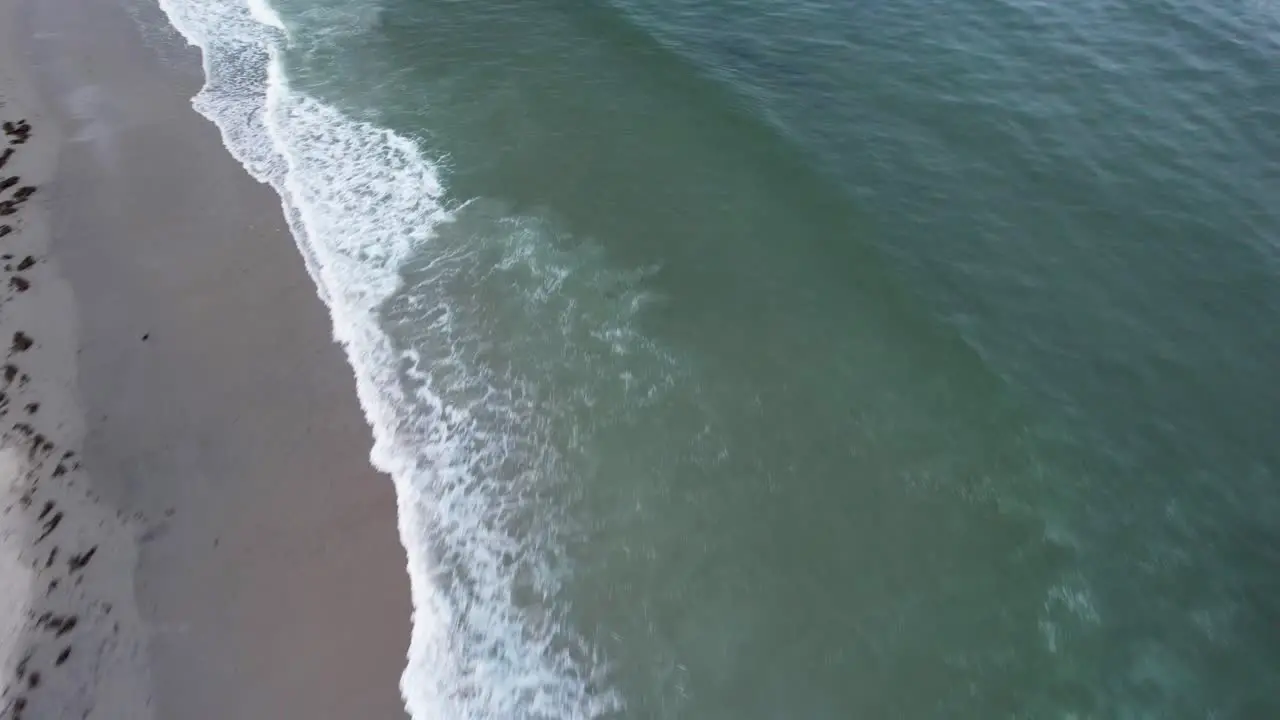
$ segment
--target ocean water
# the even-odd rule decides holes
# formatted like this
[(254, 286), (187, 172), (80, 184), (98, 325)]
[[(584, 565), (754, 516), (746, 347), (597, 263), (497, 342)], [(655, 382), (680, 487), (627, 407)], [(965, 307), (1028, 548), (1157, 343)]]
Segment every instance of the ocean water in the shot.
[(253, 175), (274, 186), (349, 359), (376, 442), (372, 461), (394, 476), (415, 607), (411, 653), (400, 685), (414, 719), (727, 718), (1280, 718), (1280, 16), (1271, 0), (982, 0), (851, 3), (832, 0), (159, 0), (175, 28), (203, 50), (207, 84), (194, 101)]

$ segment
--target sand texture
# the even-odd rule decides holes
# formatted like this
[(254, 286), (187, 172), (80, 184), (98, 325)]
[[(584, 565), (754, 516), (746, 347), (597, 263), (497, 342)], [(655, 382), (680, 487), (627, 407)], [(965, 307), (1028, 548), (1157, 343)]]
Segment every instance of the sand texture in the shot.
[(372, 439), (355, 400), (354, 382), (271, 189), (254, 182), (223, 148), (217, 130), (191, 109), (189, 100), (202, 82), (197, 54), (166, 28), (157, 8), (127, 0), (0, 0), (0, 120), (30, 122), (29, 141), (4, 138), (15, 150), (0, 175), (20, 177), (0, 198), (17, 202), (7, 217), (0, 331), (6, 354), (0, 475), (4, 488), (0, 646), (9, 716), (31, 718), (403, 718), (398, 682), (408, 645), (410, 608), (404, 553), (397, 538), (393, 487), (367, 462)]

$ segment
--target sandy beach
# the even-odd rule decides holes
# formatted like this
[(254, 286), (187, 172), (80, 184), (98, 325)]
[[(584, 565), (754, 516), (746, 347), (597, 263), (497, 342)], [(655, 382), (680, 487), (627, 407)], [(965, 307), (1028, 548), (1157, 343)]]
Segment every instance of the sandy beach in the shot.
[(370, 433), (358, 407), (351, 375), (271, 189), (252, 180), (223, 147), (217, 129), (191, 109), (189, 101), (202, 81), (198, 55), (170, 31), (155, 6), (123, 0), (1, 0), (0, 10), (0, 120), (14, 124), (0, 151), (14, 150), (0, 176), (21, 178), (0, 193), (1, 202), (30, 185), (5, 218), (2, 337), (6, 349), (0, 477), (5, 482), (0, 618), (6, 718), (403, 718), (398, 682), (408, 645), (410, 608), (404, 553), (397, 539), (393, 484), (369, 466)]

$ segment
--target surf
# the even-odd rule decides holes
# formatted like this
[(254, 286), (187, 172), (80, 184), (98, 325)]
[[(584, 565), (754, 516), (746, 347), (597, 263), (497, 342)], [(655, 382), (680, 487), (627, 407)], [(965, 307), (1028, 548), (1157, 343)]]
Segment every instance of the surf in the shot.
[[(536, 545), (514, 532), (509, 517), (519, 489), (494, 476), (510, 447), (521, 445), (517, 423), (494, 430), (476, 414), (490, 411), (495, 391), (441, 344), (437, 358), (393, 338), (384, 326), (385, 306), (402, 288), (401, 266), (430, 246), (440, 228), (454, 222), (456, 209), (447, 209), (438, 170), (413, 139), (356, 118), (291, 88), (283, 55), (289, 43), (288, 23), (264, 0), (248, 3), (161, 0), (161, 6), (175, 28), (202, 52), (206, 81), (192, 105), (219, 128), (224, 144), (254, 178), (274, 188), (318, 293), (329, 309), (334, 333), (353, 369), (360, 403), (374, 434), (371, 462), (395, 481), (400, 538), (406, 550), (414, 611), (412, 637), (400, 691), (413, 718), (594, 717), (621, 707), (621, 700), (602, 678), (603, 662), (559, 620), (556, 609), (516, 601), (531, 584), (545, 597), (555, 594), (556, 573), (545, 568), (556, 555), (554, 531), (539, 533)], [(469, 387), (486, 403), (459, 404), (446, 400), (432, 384), (444, 376)], [(432, 316), (442, 337), (465, 334), (467, 329), (450, 327), (451, 309), (446, 304)], [(460, 368), (459, 372), (442, 376), (434, 367)]]

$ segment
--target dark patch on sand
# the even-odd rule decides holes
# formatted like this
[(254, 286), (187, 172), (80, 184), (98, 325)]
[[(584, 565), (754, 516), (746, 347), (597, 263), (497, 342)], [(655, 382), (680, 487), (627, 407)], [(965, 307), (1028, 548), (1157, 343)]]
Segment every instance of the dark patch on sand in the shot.
[(72, 556), (68, 561), (69, 572), (75, 573), (83, 569), (93, 558), (97, 551), (97, 546), (95, 545), (86, 552)]

